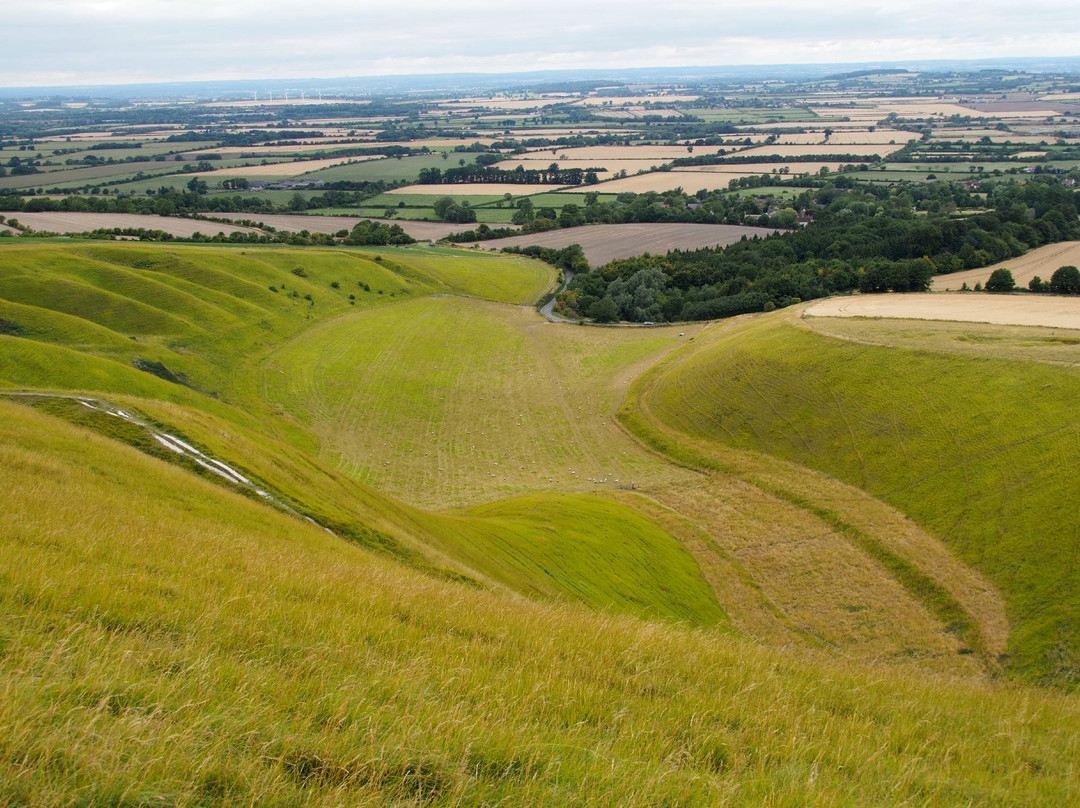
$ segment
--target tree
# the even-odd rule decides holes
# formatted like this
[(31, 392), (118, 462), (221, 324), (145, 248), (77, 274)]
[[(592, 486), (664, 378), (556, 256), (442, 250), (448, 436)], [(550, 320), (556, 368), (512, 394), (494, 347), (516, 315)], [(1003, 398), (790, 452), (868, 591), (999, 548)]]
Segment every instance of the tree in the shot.
[(192, 177), (186, 184), (187, 189), (193, 194), (202, 195), (207, 193), (208, 189), (207, 183), (199, 177)]
[(587, 312), (588, 316), (597, 322), (604, 323), (616, 322), (619, 318), (619, 314), (617, 306), (614, 300), (608, 295), (593, 303)]
[(1042, 277), (1035, 275), (1029, 282), (1028, 289), (1033, 292), (1040, 293), (1048, 291), (1049, 285), (1040, 278)]
[(535, 218), (533, 202), (527, 198), (519, 200), (517, 209), (512, 218), (512, 223), (522, 225), (531, 223)]
[(1051, 292), (1058, 294), (1080, 294), (1080, 270), (1075, 266), (1068, 265), (1059, 267), (1052, 275), (1049, 286)]
[(433, 208), (436, 215), (441, 219), (445, 220), (447, 212), (455, 203), (452, 197), (446, 196), (439, 199), (434, 203)]
[(998, 268), (992, 273), (985, 286), (986, 291), (1000, 293), (1011, 292), (1016, 286), (1014, 278), (1010, 270), (1006, 268)]

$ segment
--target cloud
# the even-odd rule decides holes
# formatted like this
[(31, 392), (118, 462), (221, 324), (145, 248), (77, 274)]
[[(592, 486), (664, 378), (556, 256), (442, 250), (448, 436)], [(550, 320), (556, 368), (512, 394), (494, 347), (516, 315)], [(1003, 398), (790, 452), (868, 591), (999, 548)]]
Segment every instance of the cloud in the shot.
[(852, 2), (845, 0), (816, 5), (788, 0), (710, 4), (674, 2), (659, 7), (636, 0), (559, 1), (517, 6), (483, 0), (454, 5), (428, 0), (406, 0), (392, 5), (321, 0), (305, 5), (280, 0), (213, 2), (205, 0), (40, 0), (17, 5), (5, 13), (7, 48), (0, 69), (0, 82), (8, 86), (224, 78), (322, 77), (375, 74), (711, 64), (749, 64), (1017, 56), (1076, 55), (1080, 41), (1080, 18), (1072, 1), (1040, 0), (1021, 5), (993, 0), (982, 2)]

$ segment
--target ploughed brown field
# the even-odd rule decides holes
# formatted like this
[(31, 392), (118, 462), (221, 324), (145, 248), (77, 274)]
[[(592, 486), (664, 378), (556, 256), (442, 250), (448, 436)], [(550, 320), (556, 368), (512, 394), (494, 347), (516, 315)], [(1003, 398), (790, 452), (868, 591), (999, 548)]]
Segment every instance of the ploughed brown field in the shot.
[[(278, 214), (255, 214), (225, 213), (219, 217), (236, 221), (249, 219), (281, 231), (298, 232), (306, 230), (312, 233), (333, 234), (343, 229), (350, 230), (360, 221), (371, 220), (366, 217), (351, 217)], [(391, 221), (379, 219), (373, 220), (388, 224), (397, 224), (410, 236), (420, 241), (441, 239), (450, 234), (473, 229), (478, 225), (402, 220)], [(500, 224), (501, 228), (514, 226)]]
[(489, 248), (536, 245), (557, 248), (565, 247), (575, 243), (581, 245), (590, 264), (597, 267), (612, 260), (648, 253), (661, 255), (676, 249), (688, 250), (732, 244), (744, 237), (763, 236), (775, 231), (765, 228), (743, 226), (684, 223), (636, 223), (632, 224), (591, 225), (486, 241), (482, 244)]
[(98, 229), (129, 228), (165, 231), (175, 237), (188, 238), (197, 232), (207, 235), (214, 235), (221, 231), (227, 234), (234, 232), (258, 232), (253, 228), (191, 219), (135, 214), (80, 212), (20, 212), (8, 214), (9, 219), (16, 219), (19, 223), (35, 230), (62, 233), (81, 233)]

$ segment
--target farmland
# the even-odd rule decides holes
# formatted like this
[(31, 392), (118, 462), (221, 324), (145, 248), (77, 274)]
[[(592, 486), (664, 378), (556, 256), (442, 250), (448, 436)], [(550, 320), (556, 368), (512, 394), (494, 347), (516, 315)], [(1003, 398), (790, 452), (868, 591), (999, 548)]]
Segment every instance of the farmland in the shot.
[(877, 317), (990, 323), (1004, 325), (1044, 326), (1049, 328), (1080, 329), (1080, 300), (1068, 297), (1026, 296), (1021, 298), (978, 295), (909, 294), (902, 296), (860, 296), (848, 298), (833, 298), (808, 308), (805, 315), (817, 317)]
[(1000, 268), (1007, 268), (1012, 272), (1014, 279), (1019, 287), (1026, 288), (1033, 277), (1039, 276), (1044, 281), (1049, 281), (1054, 272), (1063, 265), (1080, 266), (1080, 243), (1071, 242), (1043, 246), (1017, 258), (979, 269), (953, 273), (936, 277), (932, 289), (936, 291), (959, 290), (964, 283), (971, 289), (977, 283), (985, 284), (994, 270)]
[(624, 258), (645, 253), (663, 254), (673, 249), (687, 250), (729, 244), (745, 238), (764, 235), (773, 231), (760, 228), (724, 225), (686, 224), (641, 224), (597, 225), (492, 240), (484, 243), (488, 248), (518, 247), (532, 245), (561, 248), (573, 244), (581, 244), (589, 264), (599, 266), (617, 258)]

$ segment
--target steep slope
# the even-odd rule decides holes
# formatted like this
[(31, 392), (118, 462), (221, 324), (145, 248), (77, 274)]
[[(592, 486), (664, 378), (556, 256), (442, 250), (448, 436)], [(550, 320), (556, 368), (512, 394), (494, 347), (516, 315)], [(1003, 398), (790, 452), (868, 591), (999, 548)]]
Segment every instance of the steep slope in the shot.
[(895, 324), (893, 347), (866, 344), (846, 325), (847, 339), (837, 340), (809, 331), (787, 312), (712, 331), (672, 361), (648, 374), (638, 388), (645, 429), (655, 429), (670, 441), (702, 442), (764, 452), (822, 471), (857, 486), (907, 514), (949, 546), (957, 556), (985, 574), (1004, 594), (1013, 628), (1009, 638), (1007, 668), (1034, 679), (1076, 684), (1080, 667), (1080, 570), (1076, 562), (1080, 523), (1075, 506), (1080, 490), (1075, 470), (1080, 444), (1080, 379), (1076, 369), (1023, 358), (1016, 341), (997, 358), (984, 343), (1005, 339), (1008, 328), (973, 325), (964, 329), (966, 342), (984, 344), (979, 354), (940, 349), (924, 338), (915, 340), (919, 350), (897, 346)]
[(884, 676), (798, 652), (775, 653), (729, 636), (534, 602), (417, 573), (137, 451), (26, 407), (0, 403), (0, 449), (5, 513), (0, 538), (0, 803), (42, 806), (77, 804), (151, 805), (345, 804), (517, 805), (794, 804), (1063, 805), (1078, 801), (1075, 761), (1080, 755), (1080, 712), (1074, 699), (1051, 693), (950, 680)]

